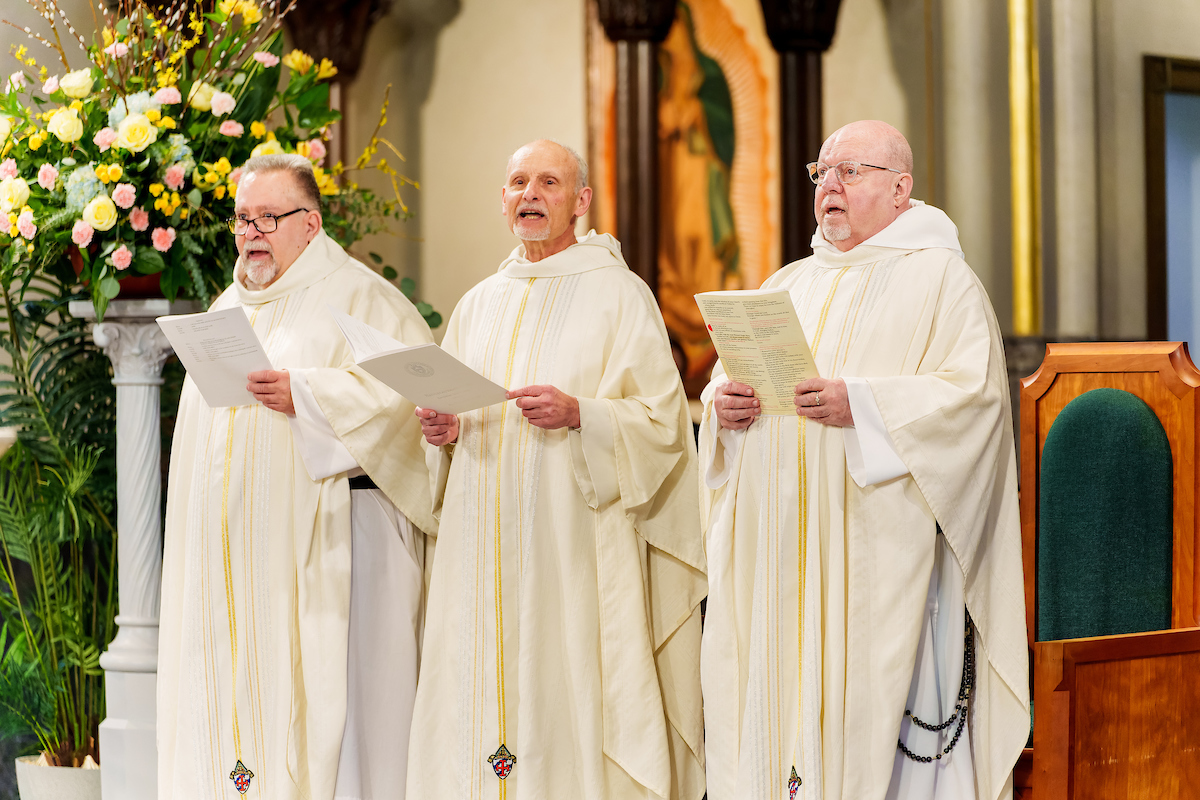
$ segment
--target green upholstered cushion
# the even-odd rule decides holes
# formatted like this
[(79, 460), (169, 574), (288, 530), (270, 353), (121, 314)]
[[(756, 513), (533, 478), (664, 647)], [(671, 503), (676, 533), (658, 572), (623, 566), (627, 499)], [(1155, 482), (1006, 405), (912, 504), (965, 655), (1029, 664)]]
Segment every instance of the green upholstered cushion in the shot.
[(1167, 629), (1171, 620), (1172, 543), (1172, 458), (1168, 439), (1156, 415), (1142, 400), (1127, 392), (1106, 388), (1086, 392), (1069, 403), (1058, 416), (1047, 435), (1040, 468), (1037, 570), (1038, 641)]

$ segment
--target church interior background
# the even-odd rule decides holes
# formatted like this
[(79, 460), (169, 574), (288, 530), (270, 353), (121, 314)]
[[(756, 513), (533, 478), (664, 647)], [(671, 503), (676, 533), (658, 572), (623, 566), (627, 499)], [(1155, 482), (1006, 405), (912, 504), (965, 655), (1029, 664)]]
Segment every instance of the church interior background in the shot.
[[(1200, 323), (1200, 140), (1200, 2), (1182, 0), (841, 0), (833, 41), (821, 57), (821, 138), (853, 119), (876, 118), (894, 124), (913, 144), (915, 196), (944, 209), (957, 224), (967, 260), (986, 287), (1010, 344), (1010, 371), (1024, 376), (1038, 367), (1045, 341), (1190, 339)], [(613, 53), (593, 0), (298, 0), (335, 21), (368, 4), (378, 17), (366, 36), (356, 77), (341, 83), (345, 153), (359, 153), (374, 129), (385, 88), (391, 86), (391, 110), (384, 134), (408, 158), (401, 170), (421, 188), (404, 190), (414, 218), (365, 246), (417, 282), (419, 295), (445, 315), (515, 247), (498, 203), (507, 157), (519, 144), (546, 136), (574, 146), (589, 156), (597, 197), (581, 227), (618, 234)], [(685, 352), (693, 387), (713, 361), (689, 295), (712, 288), (754, 288), (781, 264), (781, 218), (779, 60), (767, 34), (760, 0), (678, 0), (674, 24), (658, 50), (659, 293), (668, 325)], [(19, 0), (7, 0), (0, 15), (19, 26), (37, 24), (37, 15)], [(20, 30), (0, 25), (0, 60), (26, 39)], [(58, 0), (73, 21), (93, 18), (87, 0)], [(11, 769), (10, 743), (0, 748), (0, 774)]]

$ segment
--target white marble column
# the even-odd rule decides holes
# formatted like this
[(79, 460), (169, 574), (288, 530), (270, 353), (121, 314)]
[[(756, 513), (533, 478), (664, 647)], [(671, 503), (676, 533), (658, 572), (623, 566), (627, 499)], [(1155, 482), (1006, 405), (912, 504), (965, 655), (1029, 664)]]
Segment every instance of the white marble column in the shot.
[[(116, 300), (108, 306), (104, 321), (93, 326), (93, 338), (113, 362), (117, 396), (117, 485), (118, 633), (99, 660), (105, 672), (107, 718), (100, 725), (101, 782), (103, 800), (152, 800), (157, 797), (156, 708), (156, 679), (162, 552), (160, 413), (161, 368), (172, 349), (154, 319), (160, 315), (200, 311), (199, 303), (173, 303), (163, 300)], [(70, 303), (71, 315), (94, 320), (94, 307), (86, 301)]]
[(1096, 96), (1095, 27), (1093, 0), (1056, 0), (1051, 6), (1053, 45), (1055, 215), (1057, 246), (1057, 332), (1060, 336), (1093, 337), (1099, 334), (1098, 184)]

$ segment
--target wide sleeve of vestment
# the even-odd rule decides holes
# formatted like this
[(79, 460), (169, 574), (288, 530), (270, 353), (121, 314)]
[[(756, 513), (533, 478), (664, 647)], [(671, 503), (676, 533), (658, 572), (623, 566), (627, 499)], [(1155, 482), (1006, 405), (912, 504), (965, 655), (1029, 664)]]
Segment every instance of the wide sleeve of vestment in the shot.
[[(348, 347), (343, 347), (339, 366), (309, 370), (307, 385), (341, 443), (400, 511), (424, 532), (436, 532), (436, 522), (432, 513), (419, 421), (415, 417), (413, 404), (354, 364)], [(351, 260), (328, 281), (327, 300), (334, 307), (410, 346), (433, 341), (431, 331), (417, 310), (399, 291), (361, 264)]]
[(938, 523), (963, 571), (966, 602), (980, 635), (987, 669), (980, 669), (978, 692), (986, 692), (986, 700), (974, 710), (973, 733), (983, 745), (977, 752), (988, 754), (976, 766), (982, 796), (997, 798), (1024, 744), (1028, 728), (1028, 688), (1027, 655), (1012, 420), (1001, 335), (985, 291), (965, 262), (949, 251), (933, 249), (904, 260), (911, 274), (899, 276), (898, 284), (908, 288), (892, 301), (904, 323), (895, 327), (915, 332), (911, 339), (890, 346), (882, 329), (869, 339), (877, 353), (869, 348), (858, 357), (862, 375), (888, 375), (886, 370), (873, 368), (875, 359), (901, 359), (904, 368), (891, 376), (867, 378), (888, 433)]

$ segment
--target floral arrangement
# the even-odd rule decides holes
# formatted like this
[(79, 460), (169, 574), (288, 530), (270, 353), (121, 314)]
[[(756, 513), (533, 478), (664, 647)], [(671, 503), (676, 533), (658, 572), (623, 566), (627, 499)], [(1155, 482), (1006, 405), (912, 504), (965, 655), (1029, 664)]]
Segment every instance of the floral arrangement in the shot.
[[(310, 157), (325, 204), (326, 230), (344, 247), (408, 215), (399, 190), (407, 181), (378, 154), (381, 146), (396, 150), (376, 133), (354, 167), (326, 166), (326, 131), (341, 115), (329, 106), (329, 81), (338, 71), (326, 58), (318, 62), (300, 50), (282, 54), (281, 19), (290, 7), (281, 1), (221, 0), (212, 6), (179, 0), (157, 13), (140, 0), (124, 0), (112, 15), (101, 4), (100, 39), (90, 45), (72, 26), (54, 0), (29, 0), (50, 26), (49, 37), (25, 27), (23, 31), (54, 54), (54, 67), (38, 61), (25, 45), (13, 49), (20, 68), (8, 76), (0, 102), (0, 280), (27, 282), (37, 274), (50, 274), (70, 284), (72, 265), (102, 316), (109, 300), (120, 295), (122, 277), (157, 274), (163, 295), (208, 301), (230, 283), (237, 252), (224, 222), (232, 216), (242, 162), (257, 154), (292, 152)], [(383, 198), (343, 176), (356, 170), (377, 170), (390, 177), (395, 197)], [(78, 45), (88, 65), (71, 70), (66, 48)], [(386, 121), (386, 97), (379, 126)]]

